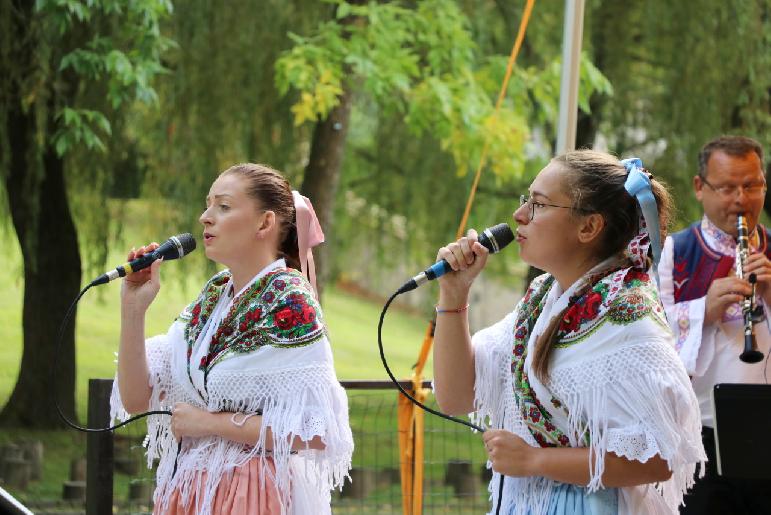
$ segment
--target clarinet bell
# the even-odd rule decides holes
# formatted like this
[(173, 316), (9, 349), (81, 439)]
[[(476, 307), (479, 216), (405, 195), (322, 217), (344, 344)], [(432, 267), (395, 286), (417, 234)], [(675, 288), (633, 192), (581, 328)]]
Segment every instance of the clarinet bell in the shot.
[(756, 363), (761, 361), (764, 357), (763, 353), (757, 350), (750, 349), (746, 350), (740, 354), (740, 361), (747, 363)]
[(739, 357), (742, 362), (749, 363), (756, 363), (761, 361), (764, 357), (763, 353), (757, 350), (757, 345), (755, 341), (755, 336), (752, 334), (745, 334), (745, 341), (744, 350)]

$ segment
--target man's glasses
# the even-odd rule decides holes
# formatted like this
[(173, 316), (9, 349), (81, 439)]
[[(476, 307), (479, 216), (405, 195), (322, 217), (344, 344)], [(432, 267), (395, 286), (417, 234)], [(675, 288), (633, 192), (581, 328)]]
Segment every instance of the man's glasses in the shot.
[(729, 185), (715, 186), (708, 182), (706, 178), (701, 177), (701, 181), (722, 197), (727, 198), (734, 198), (740, 190), (749, 198), (759, 198), (765, 195), (767, 187), (766, 183), (764, 182), (749, 183), (741, 186), (733, 185)]
[(544, 203), (533, 200), (532, 197), (524, 195), (520, 195), (520, 207), (529, 204), (529, 220), (531, 221), (535, 218), (536, 207), (539, 211), (545, 207), (553, 207), (565, 209), (576, 209), (580, 211), (586, 211), (581, 208), (575, 208), (572, 206), (563, 206), (551, 204)]

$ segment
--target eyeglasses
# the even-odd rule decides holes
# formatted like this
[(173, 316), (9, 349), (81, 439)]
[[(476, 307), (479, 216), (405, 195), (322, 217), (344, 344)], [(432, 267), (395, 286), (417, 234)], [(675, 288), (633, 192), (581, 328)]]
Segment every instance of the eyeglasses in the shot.
[(748, 198), (760, 198), (765, 194), (767, 187), (766, 183), (764, 182), (749, 183), (741, 186), (733, 185), (729, 185), (715, 186), (708, 182), (706, 178), (701, 177), (701, 181), (721, 196), (725, 198), (734, 198), (739, 191), (743, 191)]
[(581, 211), (587, 211), (581, 208), (576, 208), (572, 206), (563, 206), (538, 202), (534, 200), (530, 196), (520, 195), (520, 207), (529, 204), (530, 208), (529, 213), (529, 220), (531, 221), (534, 219), (536, 208), (541, 209), (544, 207), (553, 207), (565, 209), (575, 209)]

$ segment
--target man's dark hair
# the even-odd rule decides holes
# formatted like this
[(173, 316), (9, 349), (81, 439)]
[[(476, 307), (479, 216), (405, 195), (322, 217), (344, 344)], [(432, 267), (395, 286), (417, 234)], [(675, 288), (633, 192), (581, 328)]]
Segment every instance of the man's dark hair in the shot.
[(700, 151), (698, 158), (699, 170), (699, 177), (706, 178), (707, 164), (713, 152), (720, 151), (732, 156), (744, 156), (751, 152), (756, 153), (760, 159), (761, 169), (763, 169), (763, 161), (764, 157), (762, 147), (759, 142), (751, 138), (743, 136), (735, 136), (725, 135), (712, 140), (705, 144)]

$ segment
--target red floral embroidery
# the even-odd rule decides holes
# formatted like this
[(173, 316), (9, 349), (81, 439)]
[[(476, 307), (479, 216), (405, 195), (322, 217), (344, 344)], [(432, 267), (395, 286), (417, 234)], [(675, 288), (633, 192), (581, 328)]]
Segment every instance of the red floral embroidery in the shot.
[(591, 292), (587, 297), (585, 303), (584, 318), (590, 320), (595, 318), (599, 312), (599, 308), (602, 304), (603, 298), (601, 294), (597, 292)]
[(316, 319), (316, 313), (314, 309), (307, 305), (305, 305), (302, 309), (301, 323), (308, 324), (313, 323)]
[(639, 269), (631, 268), (625, 276), (624, 282), (627, 283), (631, 282), (634, 280), (638, 280), (644, 282), (649, 282), (649, 275), (645, 272)]
[(294, 313), (291, 309), (287, 307), (278, 311), (275, 316), (275, 320), (276, 326), (283, 330), (286, 330), (293, 326), (296, 322), (296, 317)]
[(526, 343), (529, 336), (529, 329), (538, 317), (543, 307), (544, 298), (553, 282), (553, 278), (535, 279), (531, 285), (525, 297), (519, 304), (519, 315), (515, 325), (516, 329), (514, 333), (515, 339), (511, 366), (516, 394), (520, 399), (521, 405), (521, 412), (530, 432), (541, 447), (553, 447), (559, 444), (558, 437), (563, 433), (551, 422), (549, 412), (540, 404), (531, 385), (524, 365), (527, 353)]
[(567, 310), (563, 316), (559, 329), (563, 335), (578, 331), (582, 324), (593, 320), (597, 318), (601, 307), (607, 293), (607, 285), (599, 284), (594, 288), (576, 299), (571, 299), (572, 305)]
[[(288, 347), (295, 347), (312, 344), (324, 336), (324, 329), (317, 314), (315, 301), (308, 286), (303, 287), (303, 279), (296, 270), (278, 269), (267, 274), (233, 300), (232, 306), (209, 343), (207, 355), (199, 362), (199, 369), (208, 370), (230, 354), (251, 352), (264, 345), (278, 344)], [(188, 364), (192, 354), (192, 347), (221, 295), (230, 278), (230, 273), (223, 272), (211, 280), (189, 312), (191, 317), (185, 330), (185, 334), (188, 345)], [(287, 291), (289, 284), (298, 287)]]
[(580, 325), (582, 317), (582, 308), (577, 304), (576, 303), (565, 312), (560, 328), (560, 329), (567, 333), (576, 331)]

